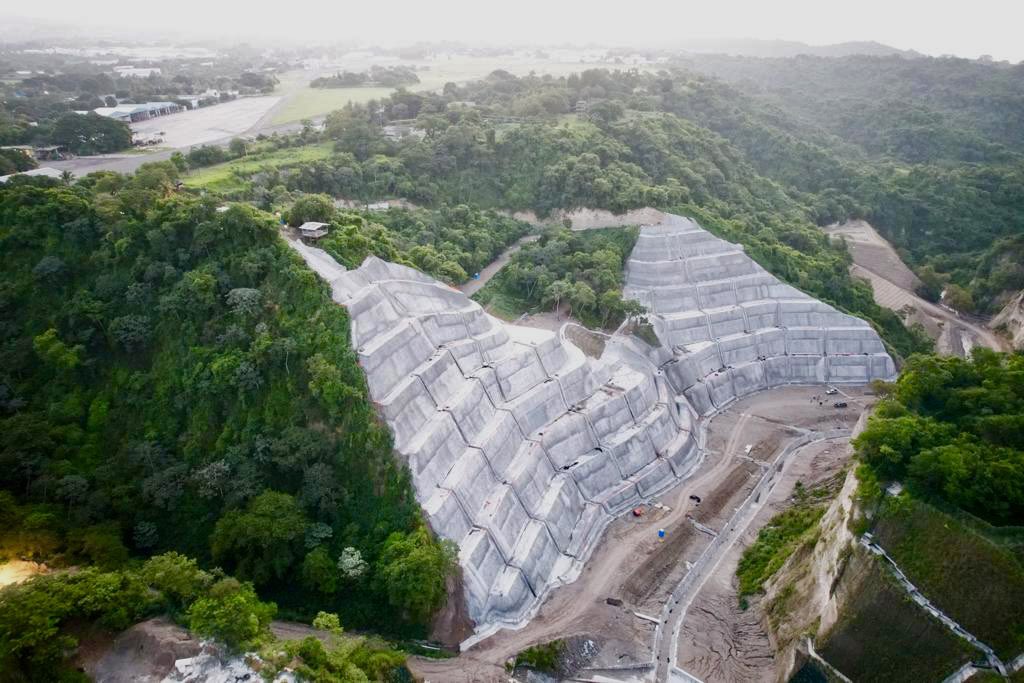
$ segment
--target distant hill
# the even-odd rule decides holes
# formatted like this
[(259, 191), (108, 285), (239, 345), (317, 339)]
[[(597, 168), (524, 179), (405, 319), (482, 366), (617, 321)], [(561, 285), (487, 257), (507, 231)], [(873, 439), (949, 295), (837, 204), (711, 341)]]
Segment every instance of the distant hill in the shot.
[(761, 57), (790, 57), (800, 55), (807, 55), (827, 57), (840, 57), (854, 55), (884, 56), (897, 55), (908, 57), (922, 56), (914, 50), (903, 50), (874, 41), (856, 41), (825, 45), (812, 45), (797, 41), (750, 39), (697, 39), (687, 41), (680, 46), (685, 52), (702, 54), (713, 53), (722, 53), (731, 55)]

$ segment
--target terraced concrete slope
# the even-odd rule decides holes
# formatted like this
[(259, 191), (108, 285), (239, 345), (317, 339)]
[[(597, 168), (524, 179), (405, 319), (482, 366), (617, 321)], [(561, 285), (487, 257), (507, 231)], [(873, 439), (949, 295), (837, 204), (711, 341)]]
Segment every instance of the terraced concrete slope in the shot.
[(877, 334), (865, 321), (840, 312), (778, 280), (745, 254), (742, 246), (719, 239), (689, 219), (668, 214), (660, 224), (643, 227), (627, 265), (624, 295), (646, 305), (657, 337), (672, 356), (662, 367), (675, 392), (685, 395), (698, 414), (705, 415), (743, 395), (787, 383), (863, 383), (877, 378), (894, 379), (895, 367)]
[(408, 462), (419, 501), (436, 533), (459, 543), (468, 611), (479, 629), (521, 623), (551, 587), (574, 578), (606, 525), (618, 514), (676, 482), (694, 463), (697, 454), (692, 415), (684, 400), (680, 405), (661, 373), (641, 358), (616, 357), (614, 349), (595, 362), (555, 333), (503, 324), (458, 292), (412, 269), (369, 257), (358, 270), (347, 271), (323, 251), (292, 242), (309, 265), (331, 283), (334, 300), (349, 309), (352, 342), (367, 377), (370, 394), (394, 434), (395, 448)]
[(418, 499), (436, 533), (458, 543), (468, 609), (479, 631), (522, 624), (552, 587), (573, 580), (612, 518), (684, 478), (700, 456), (694, 429), (698, 419), (739, 396), (784, 383), (857, 382), (894, 376), (894, 366), (874, 331), (863, 321), (843, 314), (778, 281), (748, 258), (740, 247), (716, 238), (687, 219), (667, 215), (662, 223), (643, 228), (628, 264), (626, 293), (649, 307), (656, 332), (664, 347), (645, 356), (633, 341), (608, 344), (600, 360), (593, 360), (555, 333), (501, 323), (459, 292), (411, 268), (369, 258), (357, 270), (347, 271), (323, 251), (295, 242), (291, 243), (309, 265), (330, 283), (334, 300), (349, 309), (352, 342), (367, 378), (370, 395), (392, 431), (397, 452), (408, 462)]

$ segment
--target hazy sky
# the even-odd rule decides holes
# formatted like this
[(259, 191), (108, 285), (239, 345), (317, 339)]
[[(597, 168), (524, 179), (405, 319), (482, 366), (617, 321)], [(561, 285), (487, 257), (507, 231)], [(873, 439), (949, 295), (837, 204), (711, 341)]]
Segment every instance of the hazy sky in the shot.
[(58, 19), (112, 28), (125, 26), (149, 31), (164, 29), (229, 40), (258, 37), (321, 42), (333, 38), (385, 43), (447, 40), (460, 40), (487, 43), (611, 42), (634, 45), (659, 44), (690, 38), (752, 38), (796, 40), (816, 44), (858, 40), (872, 40), (929, 54), (952, 53), (970, 58), (989, 53), (997, 59), (1024, 60), (1024, 0), (701, 0), (620, 0), (612, 2), (597, 0), (372, 0), (291, 0), (275, 2), (255, 0), (175, 0), (171, 2), (127, 3), (122, 0), (49, 0), (37, 3), (20, 3), (17, 13), (28, 17)]

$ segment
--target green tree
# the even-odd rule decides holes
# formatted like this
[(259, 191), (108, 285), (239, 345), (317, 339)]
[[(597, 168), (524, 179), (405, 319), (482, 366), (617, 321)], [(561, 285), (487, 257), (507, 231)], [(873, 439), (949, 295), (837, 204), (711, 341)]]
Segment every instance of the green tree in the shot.
[(269, 625), (277, 611), (276, 603), (260, 601), (251, 583), (243, 583), (231, 578), (225, 578), (213, 585), (207, 595), (195, 600), (188, 609), (187, 616), (189, 629), (202, 636), (217, 638), (233, 649), (242, 651), (254, 648), (269, 635)]
[(972, 313), (975, 309), (974, 299), (968, 290), (956, 284), (949, 284), (944, 291), (943, 296), (943, 301), (951, 307), (960, 312), (967, 313)]
[(339, 570), (328, 554), (327, 550), (324, 546), (320, 546), (306, 554), (301, 571), (303, 585), (310, 590), (329, 595), (336, 591), (339, 577)]
[(68, 346), (59, 339), (57, 330), (50, 328), (42, 334), (37, 336), (33, 339), (33, 347), (36, 353), (41, 359), (55, 367), (65, 370), (71, 370), (78, 366), (81, 362), (84, 349), (83, 345)]
[(284, 577), (296, 561), (300, 553), (308, 520), (293, 496), (283, 493), (268, 490), (251, 500), (243, 511), (233, 510), (224, 515), (217, 523), (211, 536), (211, 547), (214, 558), (233, 567), (238, 575), (259, 585)]
[(186, 609), (212, 585), (214, 579), (211, 574), (199, 568), (198, 563), (193, 559), (172, 551), (151, 558), (145, 562), (140, 573), (146, 583), (161, 593), (175, 609), (181, 610)]
[(392, 606), (400, 610), (411, 620), (425, 622), (446, 600), (446, 580), (454, 569), (457, 555), (456, 545), (449, 541), (438, 542), (431, 538), (425, 526), (421, 526), (408, 534), (392, 533), (385, 542), (378, 562), (377, 574)]
[(239, 138), (232, 138), (229, 143), (228, 148), (232, 157), (237, 158), (243, 157), (247, 154), (248, 146), (247, 142), (243, 139)]
[(333, 220), (335, 213), (334, 202), (329, 196), (321, 194), (303, 195), (296, 200), (288, 211), (287, 218), (288, 224), (293, 227), (299, 226), (309, 221), (329, 223)]
[(62, 115), (55, 121), (50, 135), (54, 144), (63, 145), (76, 154), (99, 154), (119, 151), (130, 147), (132, 142), (131, 131), (126, 123), (91, 113), (83, 115), (71, 112)]

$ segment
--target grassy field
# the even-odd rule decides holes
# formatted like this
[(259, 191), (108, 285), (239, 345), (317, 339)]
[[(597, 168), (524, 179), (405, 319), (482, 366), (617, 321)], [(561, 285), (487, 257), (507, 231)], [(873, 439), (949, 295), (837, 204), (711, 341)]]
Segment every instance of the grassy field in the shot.
[(498, 277), (489, 282), (471, 298), (482, 306), (489, 313), (506, 321), (514, 321), (524, 314), (529, 314), (539, 312), (539, 307), (532, 305), (528, 302), (518, 298), (503, 289), (498, 283)]
[(922, 681), (940, 681), (977, 654), (965, 641), (955, 636), (912, 601), (878, 560), (859, 548), (845, 573), (856, 574), (856, 578), (844, 576), (843, 582), (853, 584), (856, 593), (844, 607), (837, 623), (815, 646), (824, 659), (851, 679), (858, 682), (915, 683)]
[(1024, 568), (1011, 551), (992, 542), (952, 517), (928, 504), (904, 496), (897, 500), (887, 499), (875, 528), (875, 534), (880, 545), (888, 551), (907, 575), (931, 601), (980, 639), (994, 648), (1000, 657), (1008, 659), (1024, 652)]
[(244, 189), (245, 181), (241, 176), (250, 175), (266, 167), (280, 167), (327, 158), (332, 154), (333, 143), (322, 143), (318, 144), (284, 149), (266, 153), (248, 155), (242, 158), (200, 169), (189, 173), (184, 180), (186, 185), (197, 188), (226, 193)]
[[(503, 69), (520, 77), (532, 73), (562, 76), (592, 68), (621, 69), (626, 67), (598, 63), (566, 62), (526, 59), (456, 57), (452, 59), (442, 59), (423, 61), (410, 61), (410, 65), (427, 68), (418, 73), (421, 82), (408, 89), (415, 91), (429, 91), (438, 90), (448, 82), (461, 83), (481, 78), (498, 69)], [(330, 72), (297, 71), (282, 74), (280, 86), (277, 93), (285, 97), (285, 101), (275, 112), (271, 122), (275, 126), (325, 114), (342, 107), (349, 102), (360, 103), (388, 96), (394, 90), (390, 88), (356, 88), (316, 89), (308, 87), (308, 83), (318, 76)]]
[(286, 102), (276, 111), (271, 123), (277, 125), (315, 117), (341, 108), (349, 102), (364, 103), (372, 99), (378, 99), (389, 96), (393, 89), (372, 87), (342, 88), (316, 88), (304, 87), (291, 94)]

